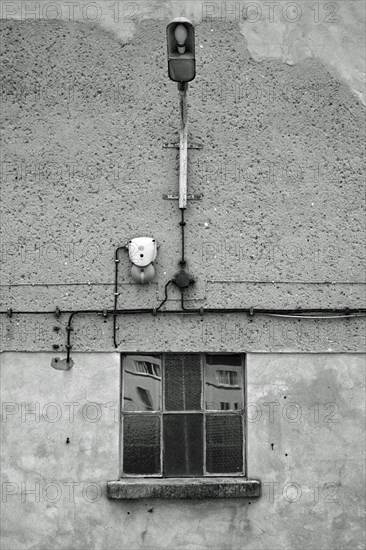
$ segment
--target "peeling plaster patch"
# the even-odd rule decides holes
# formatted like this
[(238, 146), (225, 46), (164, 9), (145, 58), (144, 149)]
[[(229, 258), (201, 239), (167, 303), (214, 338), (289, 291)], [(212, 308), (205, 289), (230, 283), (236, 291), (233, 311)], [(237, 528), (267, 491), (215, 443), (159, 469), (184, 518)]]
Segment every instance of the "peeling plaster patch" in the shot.
[(72, 359), (71, 358), (68, 362), (66, 359), (60, 359), (58, 356), (57, 358), (53, 358), (51, 362), (51, 367), (57, 370), (61, 370), (65, 371), (69, 370), (73, 367), (74, 363)]
[[(364, 27), (365, 13), (364, 2), (356, 0), (344, 0), (334, 3), (338, 11), (331, 13), (324, 2), (310, 5), (307, 0), (298, 0), (298, 21), (295, 14), (285, 11), (288, 22), (283, 18), (283, 7), (289, 3), (282, 1), (271, 7), (263, 3), (259, 20), (254, 22), (244, 18), (243, 9), (239, 14), (222, 14), (224, 2), (213, 2), (213, 8), (220, 11), (211, 18), (212, 33), (216, 31), (216, 25), (223, 22), (234, 24), (237, 20), (241, 32), (247, 42), (248, 49), (253, 59), (259, 62), (269, 59), (280, 59), (291, 66), (307, 58), (316, 57), (328, 66), (333, 67), (348, 84), (360, 100), (365, 103), (364, 81), (365, 75)], [(88, 0), (81, 0), (72, 8), (63, 3), (63, 9), (56, 15), (58, 19), (71, 22), (79, 22), (100, 27), (113, 34), (123, 43), (129, 43), (134, 39), (139, 23), (149, 19), (161, 21), (164, 28), (168, 21), (175, 17), (182, 16), (187, 17), (197, 25), (201, 24), (204, 10), (202, 2), (187, 0), (180, 1), (162, 0), (141, 1), (121, 3), (95, 3), (98, 11), (93, 8)], [(38, 0), (38, 19), (51, 19), (52, 15), (48, 0)], [(2, 18), (25, 20), (18, 2), (13, 13), (2, 12)], [(28, 15), (29, 21), (33, 17)], [(294, 17), (294, 22), (289, 21)], [(317, 14), (316, 5), (319, 9)]]
[(1, 13), (0, 18), (26, 21), (53, 20), (59, 20), (72, 23), (79, 22), (95, 26), (99, 26), (115, 35), (123, 43), (128, 43), (133, 39), (137, 27), (140, 22), (151, 19), (163, 21), (164, 30), (169, 20), (179, 16), (189, 17), (196, 24), (202, 21), (202, 3), (190, 0), (178, 1), (153, 0), (149, 2), (139, 0), (132, 2), (91, 2), (87, 0), (82, 0), (72, 3), (65, 2), (55, 6), (50, 6), (49, 0), (38, 0), (32, 9), (19, 2), (9, 3), (14, 5), (5, 6)]
[[(250, 54), (254, 60), (260, 62), (270, 58), (278, 58), (287, 64), (292, 65), (309, 57), (316, 57), (329, 66), (334, 67), (348, 84), (357, 96), (365, 103), (364, 83), (365, 69), (364, 30), (365, 8), (363, 2), (345, 1), (341, 3), (339, 11), (334, 17), (334, 23), (321, 22), (327, 16), (320, 12), (318, 24), (314, 20), (316, 15), (309, 7), (309, 3), (304, 0), (298, 0), (297, 5), (301, 7), (301, 16), (298, 22), (294, 23), (285, 21), (281, 12), (281, 5), (272, 17), (273, 22), (270, 21), (270, 11), (263, 9), (259, 21), (255, 23), (247, 20), (240, 22), (241, 33), (245, 36)], [(320, 9), (325, 7), (320, 3)]]
[(48, 20), (48, 21), (57, 20), (72, 23), (79, 22), (95, 26), (99, 26), (114, 33), (122, 43), (128, 43), (134, 36), (137, 20), (144, 18), (149, 13), (151, 4), (146, 5), (142, 2), (131, 2), (123, 4), (118, 2), (112, 3), (95, 2), (93, 3), (88, 0), (82, 0), (69, 4), (66, 2), (61, 3), (52, 9), (48, 0), (39, 0), (33, 4), (33, 11), (31, 5), (27, 6), (25, 2), (19, 2), (9, 3), (9, 7), (5, 6), (1, 13), (0, 18), (7, 19), (21, 20), (25, 22)]

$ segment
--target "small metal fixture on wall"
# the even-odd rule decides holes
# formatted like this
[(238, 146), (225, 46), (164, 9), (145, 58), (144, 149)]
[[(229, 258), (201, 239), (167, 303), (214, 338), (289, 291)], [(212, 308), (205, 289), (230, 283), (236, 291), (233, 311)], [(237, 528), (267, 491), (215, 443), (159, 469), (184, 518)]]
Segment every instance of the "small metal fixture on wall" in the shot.
[(155, 273), (155, 269), (153, 263), (155, 261), (157, 253), (157, 245), (156, 240), (148, 237), (138, 237), (129, 241), (128, 245), (129, 257), (133, 265), (131, 269), (131, 276), (134, 281), (141, 284), (145, 284), (149, 283), (153, 280)]

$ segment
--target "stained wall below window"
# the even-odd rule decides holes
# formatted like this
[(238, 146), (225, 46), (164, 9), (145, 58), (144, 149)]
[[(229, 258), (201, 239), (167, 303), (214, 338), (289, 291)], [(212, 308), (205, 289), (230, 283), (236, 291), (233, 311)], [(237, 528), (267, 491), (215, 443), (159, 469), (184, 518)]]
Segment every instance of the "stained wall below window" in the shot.
[(120, 354), (74, 354), (75, 365), (69, 372), (57, 371), (50, 367), (52, 353), (2, 353), (1, 358), (2, 403), (2, 547), (11, 549), (54, 548), (79, 550), (142, 549), (275, 549), (362, 548), (363, 447), (364, 374), (365, 356), (361, 354), (248, 354), (247, 359), (248, 445), (248, 474), (262, 481), (262, 496), (259, 500), (147, 501), (111, 501), (106, 498), (105, 482), (118, 478), (119, 432), (118, 414), (120, 375)]

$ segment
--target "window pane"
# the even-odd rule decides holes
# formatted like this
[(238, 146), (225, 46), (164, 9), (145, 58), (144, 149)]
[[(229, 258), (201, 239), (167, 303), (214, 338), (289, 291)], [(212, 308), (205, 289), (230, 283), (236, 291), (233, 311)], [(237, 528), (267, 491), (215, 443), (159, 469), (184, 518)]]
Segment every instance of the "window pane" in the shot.
[(161, 409), (161, 360), (158, 356), (136, 355), (128, 355), (123, 358), (123, 386), (124, 390), (123, 403), (123, 411), (156, 411)]
[(218, 410), (222, 411), (229, 410), (231, 411), (243, 409), (243, 374), (242, 359), (240, 355), (207, 355), (205, 369), (205, 404), (206, 410)]
[(210, 473), (238, 473), (243, 471), (243, 446), (242, 417), (234, 415), (227, 416), (207, 415), (206, 418), (206, 470)]
[(123, 471), (128, 474), (149, 474), (160, 473), (160, 417), (155, 415), (125, 415), (123, 419), (123, 430), (124, 434), (123, 443)]
[(164, 416), (164, 476), (171, 477), (198, 476), (203, 474), (203, 415), (199, 414), (168, 414)]
[(165, 358), (164, 380), (165, 410), (201, 410), (201, 363), (199, 354), (167, 354)]

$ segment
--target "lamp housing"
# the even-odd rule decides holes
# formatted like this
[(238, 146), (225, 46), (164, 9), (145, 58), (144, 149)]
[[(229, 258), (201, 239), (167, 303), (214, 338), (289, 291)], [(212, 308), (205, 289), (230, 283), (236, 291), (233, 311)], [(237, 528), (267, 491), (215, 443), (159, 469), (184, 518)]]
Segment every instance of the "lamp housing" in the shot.
[[(172, 22), (167, 25), (167, 29), (168, 72), (170, 79), (176, 82), (187, 82), (192, 81), (195, 77), (195, 32), (193, 24), (186, 17), (179, 17), (172, 20)], [(182, 25), (185, 28), (186, 32), (182, 29)], [(182, 36), (180, 43), (178, 41)], [(184, 41), (185, 33), (186, 37)]]

